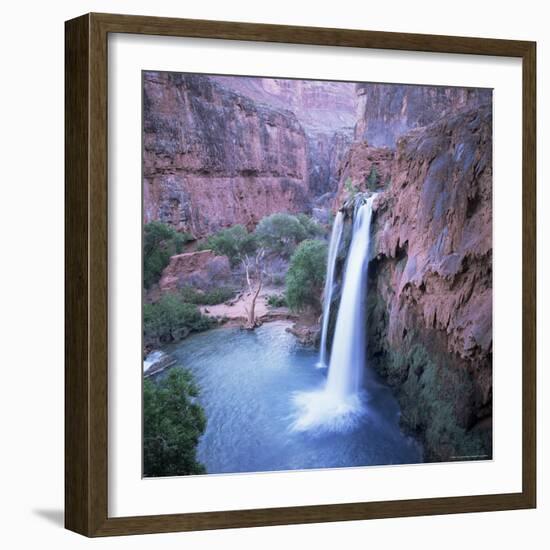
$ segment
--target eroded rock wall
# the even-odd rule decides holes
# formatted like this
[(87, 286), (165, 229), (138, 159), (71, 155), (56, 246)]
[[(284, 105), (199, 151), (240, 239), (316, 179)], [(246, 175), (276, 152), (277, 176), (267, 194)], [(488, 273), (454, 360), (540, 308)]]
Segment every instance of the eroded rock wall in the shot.
[(369, 275), (369, 324), (368, 351), (372, 361), (396, 388), (402, 405), (404, 425), (425, 439), (427, 458), (433, 460), (481, 457), (489, 458), (491, 454), (492, 398), (492, 115), (490, 104), (472, 109), (460, 110), (436, 123), (410, 132), (398, 141), (391, 173), (391, 184), (376, 200), (373, 233), (374, 240)]
[(280, 211), (297, 212), (309, 208), (307, 136), (295, 115), (289, 111), (266, 106), (228, 89), (205, 76), (150, 72), (144, 74), (144, 132), (143, 151), (144, 221), (158, 220), (200, 237), (224, 227), (240, 223), (252, 228), (263, 216)]
[(357, 85), (357, 123), (355, 129), (355, 140), (366, 141), (373, 147), (389, 147), (394, 148), (400, 136), (412, 129), (425, 126), (445, 117), (458, 109), (469, 106), (473, 107), (490, 102), (492, 93), (490, 89), (383, 84), (362, 83)]
[(308, 136), (309, 180), (309, 188), (311, 196), (322, 200), (322, 196), (328, 193), (333, 196), (338, 189), (340, 178), (339, 173), (341, 165), (347, 155), (352, 142), (352, 137), (351, 128), (350, 131), (340, 131), (332, 133), (318, 133)]
[(356, 121), (356, 101), (355, 84), (351, 83), (292, 79), (231, 77), (227, 76), (214, 76), (213, 81), (248, 97), (261, 104), (268, 104), (280, 109), (287, 109), (293, 112), (304, 129), (307, 138), (308, 160), (308, 185), (309, 195), (313, 199), (327, 193), (334, 193), (338, 183), (337, 173), (341, 161), (353, 139), (354, 129)]

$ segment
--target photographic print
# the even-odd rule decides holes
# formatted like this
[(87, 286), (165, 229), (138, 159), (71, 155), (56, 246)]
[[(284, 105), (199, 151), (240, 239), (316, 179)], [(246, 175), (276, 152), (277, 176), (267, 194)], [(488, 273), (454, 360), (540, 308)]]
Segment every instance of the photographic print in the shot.
[(492, 89), (291, 79), (146, 71), (142, 73), (143, 143), (143, 477), (153, 477), (379, 466), (492, 459)]

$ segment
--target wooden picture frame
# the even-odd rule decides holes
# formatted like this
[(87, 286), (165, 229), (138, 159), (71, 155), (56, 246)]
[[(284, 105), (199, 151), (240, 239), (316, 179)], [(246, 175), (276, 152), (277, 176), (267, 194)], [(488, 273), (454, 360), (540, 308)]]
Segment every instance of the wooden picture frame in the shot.
[[(536, 506), (536, 168), (536, 46), (535, 42), (257, 24), (102, 14), (87, 14), (67, 22), (65, 27), (66, 129), (65, 137), (66, 335), (65, 390), (65, 527), (87, 536), (101, 536), (321, 522), (532, 508)], [(107, 335), (108, 317), (107, 110), (107, 38), (109, 33), (121, 33), (317, 45), (344, 46), (395, 50), (513, 57), (521, 59), (523, 75), (523, 149), (522, 153), (523, 275), (522, 454), (522, 491), (517, 493), (340, 504), (131, 517), (108, 517), (108, 415), (107, 396), (108, 362)]]

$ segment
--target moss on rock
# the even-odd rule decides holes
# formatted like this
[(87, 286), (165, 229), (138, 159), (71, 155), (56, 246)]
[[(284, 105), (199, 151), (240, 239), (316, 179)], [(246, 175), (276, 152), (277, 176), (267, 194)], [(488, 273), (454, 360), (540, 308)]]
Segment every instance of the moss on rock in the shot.
[(402, 411), (401, 422), (406, 429), (420, 435), (425, 444), (426, 460), (431, 461), (485, 458), (489, 458), (490, 451), (482, 433), (465, 427), (460, 412), (463, 404), (472, 402), (475, 391), (473, 381), (466, 369), (454, 367), (443, 361), (436, 361), (423, 345), (417, 342), (413, 343), (415, 339), (412, 335), (407, 338), (403, 350), (390, 350), (386, 357), (383, 370), (390, 384), (397, 388), (397, 394)]

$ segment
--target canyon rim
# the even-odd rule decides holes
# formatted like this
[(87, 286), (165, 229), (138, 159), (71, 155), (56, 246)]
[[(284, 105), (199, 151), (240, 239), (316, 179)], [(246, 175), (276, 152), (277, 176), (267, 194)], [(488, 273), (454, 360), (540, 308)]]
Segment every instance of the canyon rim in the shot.
[(488, 89), (143, 71), (142, 76), (143, 118), (143, 476), (152, 477), (353, 467), (492, 459), (493, 415), (492, 306), (492, 91)]

